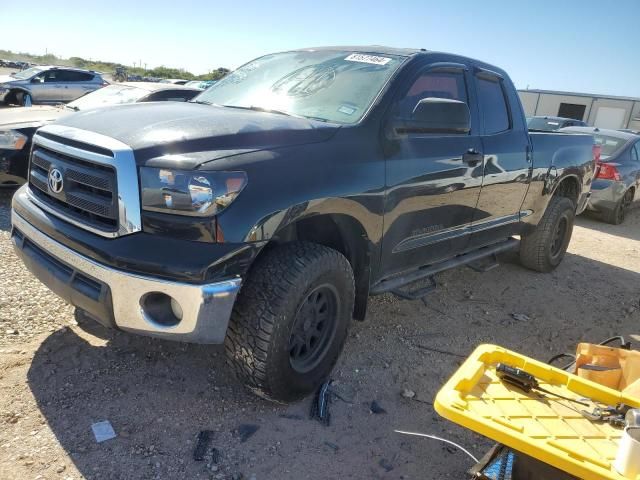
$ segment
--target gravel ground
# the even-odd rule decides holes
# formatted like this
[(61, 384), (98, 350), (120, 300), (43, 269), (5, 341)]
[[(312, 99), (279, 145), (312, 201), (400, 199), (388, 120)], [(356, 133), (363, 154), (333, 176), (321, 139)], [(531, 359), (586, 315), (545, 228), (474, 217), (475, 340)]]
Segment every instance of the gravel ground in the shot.
[[(424, 301), (401, 301), (387, 295), (371, 299), (368, 321), (354, 323), (343, 355), (333, 374), (342, 399), (331, 404), (332, 423), (328, 427), (308, 419), (310, 400), (282, 407), (257, 399), (234, 380), (225, 366), (222, 347), (178, 344), (134, 336), (75, 321), (72, 309), (37, 282), (21, 265), (10, 248), (8, 199), (0, 199), (0, 479), (170, 479), (175, 478), (252, 479), (461, 479), (472, 462), (460, 452), (430, 440), (402, 436), (393, 432), (394, 428), (437, 434), (461, 444), (480, 457), (492, 442), (441, 419), (430, 405), (437, 391), (469, 352), (480, 343), (496, 343), (543, 360), (558, 352), (571, 351), (580, 340), (598, 341), (614, 334), (638, 334), (640, 262), (640, 211), (634, 211), (623, 226), (610, 226), (588, 218), (579, 218), (567, 258), (556, 271), (545, 276), (522, 269), (513, 255), (502, 257), (500, 268), (481, 274), (462, 267), (439, 276), (440, 288)], [(199, 430), (213, 430), (211, 446), (216, 448), (217, 464), (210, 447), (204, 462), (193, 461), (192, 454)], [(90, 429), (91, 423), (109, 419), (118, 437), (96, 444)], [(243, 424), (259, 427), (249, 439), (242, 439)], [(373, 415), (369, 406), (375, 399), (387, 412)], [(406, 389), (416, 393), (411, 399), (401, 395)], [(514, 313), (527, 315), (515, 321)]]

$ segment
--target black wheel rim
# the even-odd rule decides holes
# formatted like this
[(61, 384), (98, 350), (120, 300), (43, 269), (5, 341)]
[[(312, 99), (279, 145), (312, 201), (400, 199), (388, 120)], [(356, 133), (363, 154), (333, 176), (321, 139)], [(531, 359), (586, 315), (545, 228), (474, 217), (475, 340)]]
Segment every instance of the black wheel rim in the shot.
[(332, 342), (337, 324), (337, 316), (339, 309), (339, 298), (336, 290), (333, 286), (326, 284), (317, 287), (310, 292), (300, 305), (297, 311), (288, 345), (291, 367), (299, 373), (305, 373), (313, 369), (322, 361)]
[(551, 246), (551, 256), (554, 258), (558, 256), (562, 251), (565, 240), (568, 227), (568, 223), (566, 218), (562, 217), (556, 226), (553, 236), (553, 240)]

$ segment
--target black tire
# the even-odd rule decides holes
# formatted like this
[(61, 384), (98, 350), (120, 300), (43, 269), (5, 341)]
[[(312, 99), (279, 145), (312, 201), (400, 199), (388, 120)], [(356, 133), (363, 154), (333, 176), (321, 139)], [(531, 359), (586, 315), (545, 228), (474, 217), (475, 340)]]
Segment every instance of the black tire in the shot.
[(31, 106), (33, 103), (31, 94), (27, 93), (23, 93), (21, 102), (21, 106)]
[(610, 211), (605, 211), (603, 214), (603, 220), (608, 223), (615, 225), (619, 225), (623, 223), (626, 216), (626, 212), (630, 207), (633, 200), (634, 193), (632, 189), (630, 189), (625, 192), (625, 194), (619, 201), (616, 206), (614, 210)]
[(313, 393), (328, 377), (342, 351), (353, 312), (355, 288), (352, 269), (344, 256), (333, 249), (312, 243), (296, 242), (279, 247), (267, 252), (256, 261), (242, 287), (234, 307), (225, 342), (225, 349), (229, 365), (250, 390), (262, 397), (277, 402), (292, 402)]
[(571, 200), (565, 197), (554, 196), (550, 201), (546, 211), (540, 222), (532, 233), (522, 237), (520, 247), (520, 261), (526, 268), (541, 272), (549, 272), (555, 269), (562, 261), (571, 238), (575, 217), (575, 205)]
[(30, 93), (20, 91), (15, 94), (16, 102), (18, 105), (23, 106), (31, 106), (32, 104), (32, 97)]

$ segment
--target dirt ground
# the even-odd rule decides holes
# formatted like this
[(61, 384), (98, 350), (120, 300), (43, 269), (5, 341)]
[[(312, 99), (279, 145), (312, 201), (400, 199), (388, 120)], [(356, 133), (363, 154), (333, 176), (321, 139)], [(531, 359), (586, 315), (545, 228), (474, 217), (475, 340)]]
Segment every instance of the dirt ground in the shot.
[[(556, 352), (572, 351), (579, 340), (599, 341), (611, 335), (638, 333), (640, 280), (640, 209), (632, 213), (623, 226), (610, 226), (588, 218), (579, 217), (567, 258), (555, 272), (545, 275), (522, 269), (513, 254), (502, 258), (500, 267), (482, 274), (463, 267), (439, 276), (440, 288), (424, 301), (403, 301), (387, 296), (371, 299), (367, 322), (354, 322), (347, 344), (333, 375), (340, 397), (331, 404), (331, 423), (328, 427), (308, 418), (311, 399), (289, 406), (277, 406), (255, 397), (234, 380), (225, 366), (222, 347), (178, 344), (109, 331), (92, 324), (76, 324), (72, 310), (26, 273), (10, 248), (7, 198), (0, 202), (0, 479), (329, 479), (463, 479), (472, 461), (459, 451), (431, 440), (397, 435), (395, 428), (439, 435), (458, 443), (480, 457), (492, 443), (437, 416), (431, 404), (437, 391), (462, 361), (479, 343), (496, 343), (545, 361)], [(205, 429), (214, 431), (205, 462), (192, 459), (197, 433)], [(91, 424), (109, 419), (118, 437), (98, 444), (93, 437)], [(259, 429), (244, 442), (239, 433), (243, 425), (256, 425)], [(369, 408), (374, 399), (387, 413), (373, 414)], [(401, 396), (405, 388), (417, 394), (411, 399)], [(529, 320), (514, 320), (515, 313), (525, 314)], [(212, 461), (214, 446), (218, 461)]]

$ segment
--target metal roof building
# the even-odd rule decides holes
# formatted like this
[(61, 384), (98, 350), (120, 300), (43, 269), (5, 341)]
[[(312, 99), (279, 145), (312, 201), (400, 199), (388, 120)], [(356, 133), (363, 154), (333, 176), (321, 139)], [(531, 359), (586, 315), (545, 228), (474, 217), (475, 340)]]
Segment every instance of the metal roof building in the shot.
[(543, 90), (518, 90), (519, 95), (527, 116), (556, 116), (576, 119), (585, 121), (590, 125), (602, 128), (620, 129), (625, 128), (640, 130), (640, 98), (591, 94)]

